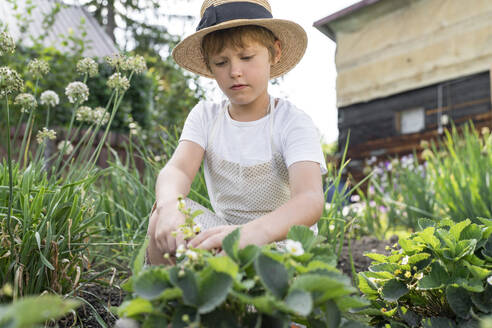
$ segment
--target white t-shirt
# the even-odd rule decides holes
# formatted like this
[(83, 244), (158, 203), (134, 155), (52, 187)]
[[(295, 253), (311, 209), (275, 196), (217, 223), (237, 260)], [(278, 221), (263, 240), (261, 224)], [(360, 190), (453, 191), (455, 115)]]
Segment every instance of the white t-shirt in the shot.
[[(298, 161), (311, 161), (319, 163), (321, 168), (321, 174), (325, 174), (327, 171), (321, 146), (319, 133), (310, 117), (287, 100), (280, 99), (273, 113), (273, 141), (276, 148), (282, 154), (287, 167)], [(230, 116), (227, 110), (223, 124), (217, 127), (213, 141), (215, 153), (222, 158), (230, 162), (238, 163), (242, 166), (250, 166), (268, 161), (272, 158), (269, 114), (256, 121), (242, 122), (233, 120)], [(206, 150), (214, 122), (218, 119), (218, 115), (223, 113), (222, 108), (225, 102), (219, 104), (208, 101), (200, 101), (191, 111), (186, 119), (180, 139), (195, 142)], [(205, 169), (205, 179), (209, 181), (208, 173)]]

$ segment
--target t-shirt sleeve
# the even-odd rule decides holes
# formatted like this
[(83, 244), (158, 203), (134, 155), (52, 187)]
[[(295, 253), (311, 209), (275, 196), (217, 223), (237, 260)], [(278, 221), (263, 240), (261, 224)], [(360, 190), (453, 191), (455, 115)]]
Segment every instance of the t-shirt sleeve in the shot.
[(283, 131), (282, 138), (282, 142), (284, 157), (287, 167), (290, 167), (293, 163), (301, 161), (311, 161), (319, 163), (321, 168), (321, 174), (327, 173), (326, 165), (321, 145), (321, 138), (319, 133), (311, 118), (303, 112), (297, 112), (287, 123)]
[(179, 140), (180, 142), (184, 140), (195, 142), (199, 145), (204, 149), (206, 149), (207, 139), (207, 131), (205, 127), (206, 125), (204, 111), (204, 106), (203, 102), (199, 102), (189, 113), (186, 120)]

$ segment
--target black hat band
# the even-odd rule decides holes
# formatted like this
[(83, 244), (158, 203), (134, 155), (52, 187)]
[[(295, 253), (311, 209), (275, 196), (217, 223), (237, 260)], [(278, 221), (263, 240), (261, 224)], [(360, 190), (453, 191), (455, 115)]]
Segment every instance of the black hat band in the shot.
[(231, 2), (215, 6), (211, 6), (206, 9), (200, 22), (197, 31), (229, 21), (240, 19), (260, 19), (273, 18), (272, 14), (267, 9), (260, 5), (249, 2)]

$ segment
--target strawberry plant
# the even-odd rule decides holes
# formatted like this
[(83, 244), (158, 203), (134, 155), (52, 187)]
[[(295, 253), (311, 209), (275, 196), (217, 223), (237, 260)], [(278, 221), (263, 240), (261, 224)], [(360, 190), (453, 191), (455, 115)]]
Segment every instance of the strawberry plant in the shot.
[(358, 287), (371, 302), (371, 307), (360, 312), (372, 316), (371, 324), (377, 327), (478, 327), (479, 318), (492, 314), (492, 219), (477, 218), (481, 224), (472, 223), (469, 219), (457, 223), (447, 218), (438, 222), (427, 219), (419, 219), (420, 230), (406, 239), (401, 239), (397, 248), (389, 256), (373, 253), (365, 254), (374, 261), (367, 272), (358, 273)]
[(118, 307), (118, 314), (122, 317), (134, 319), (143, 326), (156, 325), (163, 327), (170, 323), (172, 327), (286, 327), (293, 321), (311, 327), (367, 327), (363, 324), (349, 319), (353, 319), (348, 312), (351, 308), (359, 308), (368, 304), (364, 299), (354, 295), (357, 291), (351, 284), (350, 279), (342, 274), (334, 267), (335, 259), (330, 246), (323, 242), (324, 238), (317, 236), (308, 227), (296, 226), (290, 230), (285, 248), (269, 245), (261, 247), (252, 245), (239, 249), (239, 228), (224, 239), (222, 246), (225, 255), (214, 256), (211, 252), (195, 249), (179, 252), (176, 266), (158, 266), (143, 268), (144, 247), (134, 264), (133, 275), (123, 287), (131, 294), (131, 298)]

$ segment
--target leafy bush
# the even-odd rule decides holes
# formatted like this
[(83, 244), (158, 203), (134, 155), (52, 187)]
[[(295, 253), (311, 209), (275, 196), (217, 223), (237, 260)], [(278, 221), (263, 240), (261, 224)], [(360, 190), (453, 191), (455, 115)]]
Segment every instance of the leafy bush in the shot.
[(295, 250), (286, 245), (286, 252), (271, 245), (260, 247), (251, 245), (239, 250), (239, 229), (235, 230), (224, 239), (222, 246), (225, 256), (215, 256), (210, 252), (191, 248), (179, 256), (177, 266), (164, 266), (142, 268), (144, 247), (135, 263), (133, 275), (123, 287), (133, 295), (131, 299), (123, 303), (118, 309), (120, 317), (133, 318), (144, 326), (159, 323), (160, 327), (171, 323), (173, 327), (284, 327), (293, 321), (312, 327), (366, 327), (362, 324), (348, 319), (348, 309), (365, 306), (367, 302), (355, 295), (356, 289), (352, 286), (349, 278), (343, 275), (334, 267), (336, 259), (329, 246), (323, 243), (324, 238), (317, 236), (307, 227), (297, 226), (291, 229), (288, 235), (288, 243), (295, 244)]
[(377, 327), (433, 327), (477, 327), (477, 319), (492, 313), (492, 220), (479, 218), (480, 224), (472, 223), (469, 219), (456, 223), (448, 218), (437, 222), (426, 219), (419, 220), (420, 231), (413, 234), (408, 238), (399, 240), (400, 249), (395, 249), (390, 256), (373, 253), (365, 254), (374, 261), (367, 272), (358, 273), (358, 287), (372, 303), (372, 308), (362, 311), (372, 317), (371, 323)]
[(422, 217), (436, 219), (444, 217), (453, 219), (457, 222), (470, 217), (477, 224), (476, 217), (492, 217), (492, 187), (490, 183), (492, 168), (492, 135), (487, 127), (478, 132), (471, 123), (464, 125), (460, 132), (455, 126), (445, 132), (445, 137), (440, 141), (430, 143), (424, 141), (421, 145), (423, 149), (419, 159), (416, 154), (375, 164), (376, 158), (367, 161), (366, 173), (373, 172), (366, 193), (360, 193), (364, 207), (360, 224), (367, 229), (366, 233), (384, 236), (388, 230), (407, 229), (415, 232), (418, 228), (418, 219)]

